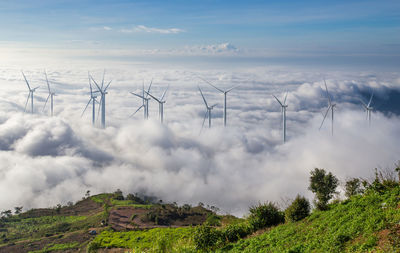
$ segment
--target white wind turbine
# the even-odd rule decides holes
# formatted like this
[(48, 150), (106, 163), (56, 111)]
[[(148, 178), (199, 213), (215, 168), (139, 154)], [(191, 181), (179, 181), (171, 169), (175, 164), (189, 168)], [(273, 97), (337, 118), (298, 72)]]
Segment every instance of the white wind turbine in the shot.
[(334, 109), (336, 106), (336, 105), (334, 102), (333, 104), (329, 94), (325, 79), (324, 78), (324, 82), (328, 99), (329, 105), (327, 110), (325, 114), (324, 113), (324, 117), (319, 129), (321, 129), (326, 118), (328, 113), (329, 113), (329, 110), (331, 110), (331, 132), (333, 137), (334, 116)]
[(235, 88), (239, 85), (231, 87), (230, 89), (224, 90), (218, 88), (208, 81), (200, 77), (199, 78), (213, 87), (217, 90), (224, 94), (224, 110), (223, 116), (224, 114), (224, 125), (226, 128), (227, 112), (227, 103), (226, 105), (227, 99), (227, 93), (234, 89)]
[(81, 117), (82, 117), (87, 108), (91, 101), (92, 103), (92, 124), (94, 127), (95, 123), (95, 105), (97, 101), (96, 100), (97, 96), (94, 94), (99, 91), (93, 91), (89, 72), (88, 74), (89, 83), (90, 89), (90, 98), (83, 112), (82, 113)]
[(45, 74), (48, 90), (49, 94), (44, 105), (43, 110), (43, 112), (45, 108), (49, 98), (50, 98), (51, 115), (52, 117), (53, 115), (53, 97), (57, 95), (53, 92), (51, 92), (51, 91), (46, 71), (45, 70)]
[(202, 127), (203, 129), (205, 121), (205, 120), (208, 116), (209, 122), (209, 128), (211, 128), (211, 110), (218, 104), (211, 105), (213, 106), (208, 106), (208, 105), (204, 96), (199, 86), (198, 88), (200, 92), (206, 107), (206, 112), (203, 120)]
[(367, 113), (367, 119), (369, 123), (369, 127), (371, 124), (371, 114), (374, 108), (370, 106), (372, 105), (371, 104), (373, 97), (373, 95), (375, 94), (371, 93), (370, 99), (368, 103), (369, 104), (365, 104), (363, 100), (361, 98), (360, 100), (363, 106)]
[(150, 94), (150, 93), (146, 91), (147, 96), (148, 95), (159, 103), (159, 115), (161, 123), (163, 123), (163, 115), (164, 107), (164, 103), (166, 103), (166, 100), (163, 100), (167, 91), (169, 87), (169, 85), (167, 88), (159, 99)]
[[(149, 115), (149, 102), (150, 98), (148, 98), (152, 83), (153, 80), (151, 80), (147, 91), (145, 91), (144, 87), (144, 83), (143, 81), (142, 91), (142, 95), (136, 94), (138, 93), (130, 92), (131, 94), (140, 98), (142, 98), (142, 105), (129, 117), (131, 117), (134, 115), (142, 108), (144, 109), (144, 119), (148, 119)], [(146, 93), (146, 96), (145, 94)]]
[(33, 99), (34, 95), (33, 95), (36, 89), (40, 87), (41, 86), (38, 86), (32, 89), (31, 88), (28, 81), (27, 80), (26, 76), (24, 75), (23, 71), (21, 71), (24, 78), (28, 87), (29, 91), (29, 92), (25, 106), (24, 112), (25, 110), (26, 112), (26, 108), (30, 98), (31, 102), (31, 112), (33, 115), (34, 109)]
[(281, 106), (282, 116), (283, 134), (283, 141), (285, 144), (286, 140), (286, 110), (288, 106), (286, 103), (286, 99), (287, 99), (288, 92), (286, 92), (286, 94), (284, 98), (283, 103), (274, 95), (273, 96)]
[(105, 104), (105, 96), (107, 93), (108, 95), (107, 90), (110, 85), (112, 81), (112, 79), (104, 88), (104, 80), (105, 72), (104, 70), (102, 82), (100, 87), (93, 78), (94, 77), (90, 76), (93, 82), (94, 82), (98, 89), (98, 93), (99, 91), (101, 95), (100, 106), (99, 111), (101, 107), (101, 127), (104, 128), (105, 128), (105, 109), (106, 111)]

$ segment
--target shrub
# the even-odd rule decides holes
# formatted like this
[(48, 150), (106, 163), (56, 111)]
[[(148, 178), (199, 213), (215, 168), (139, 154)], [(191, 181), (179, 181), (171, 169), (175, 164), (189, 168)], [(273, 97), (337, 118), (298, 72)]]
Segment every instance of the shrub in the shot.
[(122, 191), (119, 189), (117, 189), (114, 193), (114, 197), (112, 197), (116, 200), (124, 200), (124, 197)]
[(217, 215), (212, 213), (213, 214), (209, 214), (206, 221), (206, 224), (210, 226), (220, 226), (221, 224), (220, 220), (222, 219)]
[(361, 187), (361, 180), (357, 178), (353, 178), (353, 179), (346, 181), (345, 186), (345, 195), (347, 198), (351, 198), (350, 197), (358, 194), (362, 194), (363, 193), (363, 189)]
[(251, 233), (251, 230), (249, 226), (245, 223), (240, 223), (236, 224), (231, 224), (226, 227), (223, 231), (223, 237), (229, 242), (234, 242), (240, 239), (241, 238), (243, 238)]
[(210, 226), (204, 225), (197, 227), (194, 233), (194, 242), (197, 249), (202, 250), (208, 251), (214, 249), (219, 241), (221, 240), (221, 232), (219, 231), (215, 228)]
[(291, 221), (293, 222), (301, 220), (310, 215), (310, 204), (308, 200), (304, 197), (297, 195), (295, 199), (292, 203), (285, 211), (285, 216), (287, 221)]
[(279, 210), (274, 203), (269, 202), (269, 203), (262, 204), (258, 204), (257, 206), (250, 207), (250, 215), (248, 219), (251, 227), (254, 231), (281, 223), (284, 221), (284, 214), (281, 212)]
[(316, 199), (315, 204), (318, 210), (326, 210), (329, 200), (334, 196), (332, 195), (336, 193), (336, 189), (338, 185), (338, 179), (330, 172), (327, 174), (325, 170), (316, 168), (311, 172), (309, 190), (316, 194)]

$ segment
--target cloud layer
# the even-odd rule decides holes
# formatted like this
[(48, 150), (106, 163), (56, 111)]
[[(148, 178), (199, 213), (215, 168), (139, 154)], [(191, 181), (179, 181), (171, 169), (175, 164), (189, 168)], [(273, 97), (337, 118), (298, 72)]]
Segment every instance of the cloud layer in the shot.
[[(51, 118), (42, 109), (46, 96), (46, 88), (42, 69), (32, 69), (26, 73), (30, 83), (44, 86), (36, 94), (34, 115), (22, 113), (28, 91), (17, 68), (1, 69), (0, 78), (3, 84), (0, 88), (0, 188), (0, 206), (4, 209), (22, 205), (26, 208), (54, 205), (80, 199), (87, 190), (97, 193), (120, 189), (125, 193), (141, 192), (158, 196), (165, 201), (196, 204), (200, 201), (207, 204), (219, 206), (222, 211), (240, 215), (245, 214), (249, 206), (260, 201), (280, 201), (284, 198), (292, 198), (298, 193), (313, 197), (307, 190), (309, 171), (315, 167), (328, 169), (343, 180), (349, 177), (369, 177), (375, 167), (391, 167), (399, 158), (400, 120), (396, 113), (397, 105), (387, 104), (387, 98), (399, 92), (400, 80), (397, 73), (351, 72), (324, 72), (331, 95), (338, 105), (334, 124), (335, 136), (330, 135), (330, 121), (326, 121), (322, 129), (318, 131), (327, 102), (321, 75), (311, 72), (268, 67), (256, 68), (227, 69), (155, 68), (119, 65), (107, 70), (106, 80), (113, 79), (107, 98), (107, 129), (92, 128), (90, 107), (81, 119), (81, 113), (89, 98), (86, 69), (80, 67), (47, 69), (52, 88), (58, 95), (55, 99), (55, 117)], [(128, 118), (141, 104), (141, 100), (131, 95), (129, 91), (140, 91), (143, 80), (146, 86), (153, 77), (152, 93), (158, 97), (169, 84), (165, 107), (165, 125), (158, 123), (158, 105), (150, 100), (150, 120), (144, 122), (142, 110)], [(271, 94), (282, 97), (287, 89), (288, 95), (287, 101), (289, 105), (287, 114), (288, 142), (282, 145), (280, 107)], [(200, 80), (199, 75), (223, 89), (238, 85), (228, 96), (228, 128), (223, 127), (223, 95)], [(205, 109), (196, 85), (201, 85), (208, 103), (218, 105), (212, 112), (212, 128), (200, 131)], [(372, 127), (368, 125), (358, 98), (368, 99), (372, 88), (375, 94)], [(102, 69), (96, 68), (90, 70), (97, 82), (102, 78)]]

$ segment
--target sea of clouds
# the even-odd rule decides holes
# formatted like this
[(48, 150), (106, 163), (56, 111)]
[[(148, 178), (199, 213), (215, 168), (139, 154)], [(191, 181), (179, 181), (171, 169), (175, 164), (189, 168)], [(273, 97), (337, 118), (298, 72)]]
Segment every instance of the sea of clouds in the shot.
[[(400, 125), (399, 110), (400, 74), (396, 72), (350, 70), (332, 70), (316, 71), (312, 69), (264, 66), (232, 67), (156, 66), (144, 63), (82, 64), (65, 62), (46, 69), (52, 90), (58, 95), (54, 99), (54, 117), (49, 117), (49, 103), (43, 111), (47, 93), (43, 66), (22, 66), (32, 87), (40, 86), (34, 94), (35, 114), (23, 113), (28, 91), (21, 73), (21, 66), (2, 64), (0, 71), (0, 210), (21, 206), (25, 208), (53, 206), (81, 199), (88, 189), (93, 194), (121, 189), (125, 193), (140, 193), (156, 196), (164, 201), (195, 204), (199, 202), (220, 207), (221, 212), (242, 215), (246, 214), (249, 206), (266, 201), (274, 201), (284, 205), (285, 199), (293, 198), (298, 194), (306, 195), (311, 201), (313, 196), (307, 189), (310, 170), (316, 167), (330, 171), (343, 181), (351, 177), (371, 178), (375, 168), (392, 168), (400, 158)], [(89, 99), (88, 70), (97, 82), (101, 82), (104, 65), (106, 69), (105, 83), (112, 79), (106, 98), (106, 129), (99, 129), (99, 120), (94, 128), (91, 124), (91, 104), (81, 118), (82, 111)], [(158, 118), (158, 103), (150, 100), (150, 120), (143, 120), (143, 110), (129, 117), (141, 104), (141, 100), (128, 92), (141, 92), (142, 82), (147, 86), (153, 78), (152, 94), (159, 97), (169, 85), (164, 108), (164, 125), (160, 124)], [(338, 108), (335, 112), (334, 136), (331, 136), (331, 122), (329, 116), (319, 132), (320, 125), (328, 104), (323, 78)], [(223, 128), (223, 95), (198, 78), (204, 78), (223, 89), (240, 85), (228, 94), (228, 126)], [(288, 91), (287, 132), (287, 143), (282, 143), (281, 110), (272, 93), (282, 99)], [(205, 107), (197, 87), (199, 84), (209, 104), (219, 103), (212, 112), (212, 128), (201, 129)], [(374, 91), (372, 123), (369, 127), (360, 99), (366, 102)]]

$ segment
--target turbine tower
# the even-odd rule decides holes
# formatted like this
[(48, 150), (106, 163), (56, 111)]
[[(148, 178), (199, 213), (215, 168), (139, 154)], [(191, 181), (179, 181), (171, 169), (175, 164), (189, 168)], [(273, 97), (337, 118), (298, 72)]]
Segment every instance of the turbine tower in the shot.
[(282, 117), (283, 133), (283, 141), (285, 144), (286, 140), (286, 110), (288, 106), (286, 103), (286, 101), (288, 93), (286, 91), (286, 94), (284, 98), (283, 103), (274, 95), (273, 96), (277, 101), (280, 104), (282, 113)]
[(198, 88), (200, 92), (206, 107), (206, 112), (203, 120), (202, 127), (203, 129), (205, 121), (205, 120), (208, 116), (209, 122), (209, 128), (211, 128), (211, 110), (218, 104), (211, 105), (213, 106), (208, 106), (208, 105), (204, 96), (199, 86)]
[(21, 71), (27, 85), (29, 90), (29, 92), (26, 102), (24, 112), (26, 111), (26, 108), (30, 98), (31, 102), (31, 114), (33, 114), (34, 110), (34, 106), (33, 101), (34, 93), (37, 88), (39, 88), (39, 86), (36, 87), (32, 89), (31, 88), (28, 81), (27, 80), (26, 76), (24, 75), (23, 71)]
[(367, 113), (367, 119), (369, 123), (369, 127), (371, 124), (371, 114), (374, 108), (370, 106), (372, 105), (371, 104), (373, 97), (373, 95), (375, 94), (371, 93), (370, 99), (368, 103), (369, 104), (365, 104), (363, 100), (361, 98), (360, 100), (363, 106)]
[(325, 79), (324, 78), (324, 82), (328, 99), (329, 105), (327, 110), (325, 114), (324, 113), (324, 117), (319, 129), (319, 130), (321, 129), (326, 118), (328, 113), (329, 113), (329, 110), (331, 110), (331, 133), (333, 137), (334, 116), (334, 110), (336, 106), (336, 105), (334, 102), (333, 104), (329, 94)]
[(164, 107), (164, 103), (166, 103), (166, 100), (163, 100), (167, 91), (169, 87), (169, 85), (167, 88), (159, 99), (155, 97), (148, 92), (146, 90), (146, 94), (148, 95), (159, 103), (159, 112), (160, 122), (163, 123), (163, 115)]
[(101, 111), (101, 126), (104, 130), (105, 126), (105, 95), (108, 94), (107, 90), (110, 85), (112, 81), (112, 79), (104, 88), (104, 80), (105, 72), (104, 70), (102, 82), (100, 87), (93, 78), (92, 76), (91, 78), (93, 82), (94, 82), (98, 89), (98, 93), (99, 91), (101, 95), (100, 105)]
[(200, 77), (199, 78), (213, 87), (217, 90), (224, 94), (224, 108), (223, 112), (224, 123), (224, 127), (226, 127), (227, 111), (227, 103), (226, 105), (227, 99), (227, 93), (234, 89), (235, 88), (239, 86), (234, 86), (229, 89), (225, 90), (223, 90), (213, 85), (213, 84), (206, 80)]
[(49, 94), (44, 105), (43, 110), (43, 112), (45, 108), (49, 98), (50, 98), (51, 110), (51, 115), (53, 118), (53, 97), (57, 95), (53, 92), (51, 92), (51, 91), (46, 71), (45, 70), (45, 74), (48, 90)]
[(88, 106), (92, 101), (92, 124), (94, 127), (95, 123), (95, 105), (97, 101), (96, 100), (97, 96), (94, 94), (99, 91), (93, 91), (89, 72), (88, 75), (90, 90), (90, 98), (83, 112), (82, 113), (81, 117), (82, 117)]
[[(140, 98), (142, 98), (142, 105), (129, 117), (131, 117), (134, 115), (142, 108), (144, 109), (144, 119), (148, 119), (149, 115), (149, 102), (150, 98), (148, 97), (149, 95), (153, 79), (151, 81), (147, 90), (148, 91), (145, 91), (144, 87), (144, 83), (143, 81), (142, 91), (142, 95), (136, 94), (138, 93), (130, 92), (131, 94), (136, 96)], [(146, 96), (145, 94), (146, 93)]]

